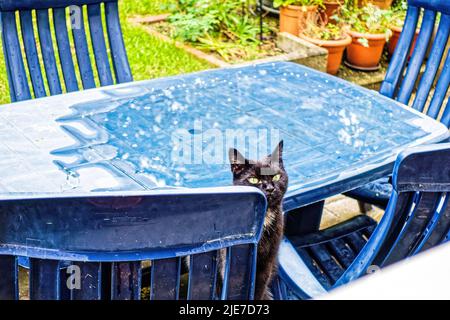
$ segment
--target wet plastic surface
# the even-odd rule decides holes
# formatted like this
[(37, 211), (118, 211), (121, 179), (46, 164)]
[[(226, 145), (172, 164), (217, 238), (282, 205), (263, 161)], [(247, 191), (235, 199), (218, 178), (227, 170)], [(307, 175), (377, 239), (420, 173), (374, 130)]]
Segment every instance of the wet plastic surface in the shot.
[[(448, 136), (448, 130), (441, 124), (377, 93), (296, 64), (288, 63), (271, 63), (252, 66), (208, 71), (187, 75), (108, 87), (13, 104), (0, 107), (0, 193), (32, 192), (37, 193), (136, 190), (179, 187), (197, 188), (231, 185), (232, 179), (228, 162), (228, 147), (235, 146), (252, 159), (269, 153), (280, 138), (284, 140), (284, 159), (290, 182), (285, 207), (291, 208), (355, 188), (390, 172), (397, 154), (408, 146), (441, 141)], [(243, 144), (229, 137), (245, 138)]]

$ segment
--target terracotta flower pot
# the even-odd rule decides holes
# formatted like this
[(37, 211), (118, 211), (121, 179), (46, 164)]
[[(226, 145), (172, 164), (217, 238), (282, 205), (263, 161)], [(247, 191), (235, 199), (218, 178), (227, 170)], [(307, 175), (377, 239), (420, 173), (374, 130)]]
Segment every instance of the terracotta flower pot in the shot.
[[(391, 29), (393, 33), (391, 38), (390, 39), (388, 49), (389, 55), (392, 56), (397, 46), (402, 30), (402, 28), (396, 26), (392, 26)], [(419, 35), (419, 29), (418, 31), (417, 29), (414, 37), (413, 44), (411, 48), (409, 57), (411, 57), (415, 47), (418, 35)]]
[(368, 0), (360, 2), (361, 5), (364, 5), (368, 3), (371, 3), (377, 6), (382, 9), (388, 9), (391, 7), (393, 0)]
[(353, 39), (350, 36), (346, 35), (345, 39), (339, 40), (333, 40), (329, 41), (311, 38), (301, 34), (300, 37), (307, 41), (324, 48), (328, 50), (328, 54), (327, 73), (335, 75), (338, 71), (341, 64), (344, 51), (346, 47), (350, 45)]
[(308, 18), (314, 14), (318, 10), (318, 6), (301, 6), (290, 5), (286, 6), (282, 6), (280, 9), (280, 32), (287, 32), (292, 34), (296, 36), (303, 30), (305, 25)]
[(339, 8), (341, 6), (344, 4), (344, 0), (325, 0), (323, 3), (325, 7), (324, 9), (321, 9), (322, 14), (325, 21), (329, 21), (333, 19), (330, 18), (337, 13), (336, 12)]
[[(381, 59), (385, 43), (386, 43), (386, 38), (385, 34), (364, 34), (349, 30), (347, 32), (352, 38), (352, 43), (348, 46), (346, 58), (348, 62), (354, 66), (362, 68), (376, 68), (378, 65)], [(368, 39), (368, 47), (363, 46), (358, 40), (362, 38)]]

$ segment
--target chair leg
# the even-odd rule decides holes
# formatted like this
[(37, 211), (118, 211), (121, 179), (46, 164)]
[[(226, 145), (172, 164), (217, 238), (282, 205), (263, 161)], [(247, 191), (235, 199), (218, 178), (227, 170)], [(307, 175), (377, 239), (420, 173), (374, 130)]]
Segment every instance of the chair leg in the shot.
[(373, 209), (371, 204), (366, 203), (362, 201), (358, 201), (358, 205), (361, 213), (366, 214)]

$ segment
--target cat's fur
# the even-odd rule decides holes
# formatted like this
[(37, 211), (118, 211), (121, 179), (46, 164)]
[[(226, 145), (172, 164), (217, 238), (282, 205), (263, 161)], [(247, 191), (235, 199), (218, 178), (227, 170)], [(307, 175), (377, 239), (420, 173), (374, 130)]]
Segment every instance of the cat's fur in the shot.
[[(276, 273), (277, 260), (276, 259), (283, 233), (284, 226), (283, 224), (282, 201), (288, 185), (288, 176), (284, 168), (282, 157), (283, 147), (283, 142), (282, 140), (272, 154), (261, 160), (255, 161), (245, 159), (239, 151), (233, 148), (229, 149), (229, 155), (233, 177), (233, 184), (243, 186), (251, 186), (259, 188), (266, 196), (268, 203), (268, 207), (264, 223), (263, 233), (258, 248), (257, 271), (256, 277), (255, 300), (266, 300), (272, 298), (268, 287)], [(253, 177), (258, 179), (261, 183), (253, 184), (248, 180)], [(274, 182), (273, 177), (278, 174), (280, 175), (279, 181)]]

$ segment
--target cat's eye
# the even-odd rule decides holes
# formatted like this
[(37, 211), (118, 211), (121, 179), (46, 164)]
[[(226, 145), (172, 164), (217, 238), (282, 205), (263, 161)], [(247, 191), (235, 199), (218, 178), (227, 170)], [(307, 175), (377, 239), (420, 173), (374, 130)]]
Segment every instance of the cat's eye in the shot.
[(281, 176), (280, 174), (277, 174), (273, 176), (272, 181), (274, 182), (278, 182), (280, 180)]
[(259, 179), (255, 178), (256, 177), (252, 177), (247, 180), (252, 184), (257, 184), (259, 183)]

